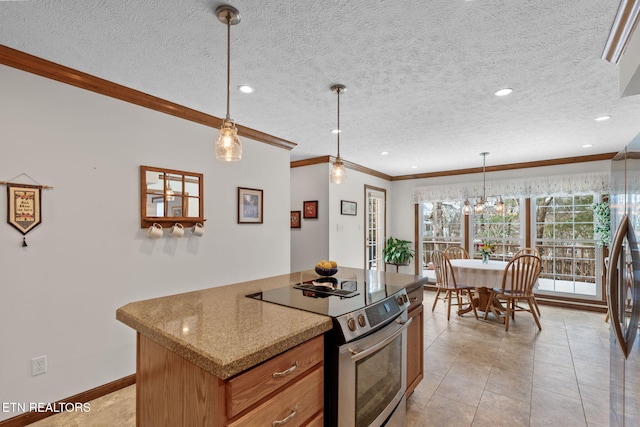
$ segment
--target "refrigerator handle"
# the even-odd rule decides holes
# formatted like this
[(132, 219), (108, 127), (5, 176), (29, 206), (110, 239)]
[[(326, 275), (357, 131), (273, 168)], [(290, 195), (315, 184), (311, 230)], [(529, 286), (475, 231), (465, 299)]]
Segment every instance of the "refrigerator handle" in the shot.
[(615, 233), (611, 246), (611, 254), (610, 252), (607, 274), (607, 299), (611, 325), (620, 348), (626, 359), (629, 350), (622, 328), (619, 309), (618, 282), (618, 268), (619, 260), (622, 250), (624, 238), (626, 236), (629, 224), (628, 216), (625, 214), (621, 219), (620, 223)]

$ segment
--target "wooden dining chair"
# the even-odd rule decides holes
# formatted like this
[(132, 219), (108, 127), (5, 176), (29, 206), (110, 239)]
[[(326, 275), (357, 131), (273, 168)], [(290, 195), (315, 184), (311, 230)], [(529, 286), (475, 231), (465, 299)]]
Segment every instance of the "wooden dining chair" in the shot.
[[(539, 251), (535, 248), (527, 247), (520, 249), (516, 251), (513, 257), (515, 258), (517, 256), (524, 254), (529, 254), (534, 255), (540, 258), (541, 258), (540, 255)], [(533, 299), (533, 300), (536, 311), (538, 316), (542, 316), (536, 299), (535, 298), (535, 293)]]
[[(537, 256), (529, 254), (522, 254), (512, 259), (505, 268), (501, 288), (497, 288), (491, 289), (488, 302), (485, 311), (484, 318), (486, 321), (489, 311), (492, 311), (498, 318), (504, 310), (505, 331), (508, 331), (510, 318), (515, 319), (515, 311), (526, 311), (531, 313), (540, 331), (541, 327), (535, 308), (535, 298), (533, 294), (533, 288), (538, 278), (541, 268), (541, 259)], [(517, 304), (522, 300), (528, 302), (528, 309)], [(494, 303), (494, 298), (498, 299), (501, 303), (504, 302), (504, 306)]]
[[(450, 319), (452, 300), (454, 296), (457, 300), (457, 306), (463, 306), (462, 295), (466, 295), (477, 320), (478, 317), (476, 308), (473, 303), (472, 287), (462, 285), (457, 283), (454, 271), (448, 258), (443, 252), (437, 250), (432, 253), (432, 260), (435, 268), (437, 292), (432, 309), (434, 311), (438, 300), (442, 299), (447, 301), (447, 319)], [(440, 298), (441, 292), (444, 292), (444, 296)]]
[(444, 255), (449, 259), (470, 259), (470, 256), (468, 252), (464, 247), (460, 246), (448, 246), (444, 251)]

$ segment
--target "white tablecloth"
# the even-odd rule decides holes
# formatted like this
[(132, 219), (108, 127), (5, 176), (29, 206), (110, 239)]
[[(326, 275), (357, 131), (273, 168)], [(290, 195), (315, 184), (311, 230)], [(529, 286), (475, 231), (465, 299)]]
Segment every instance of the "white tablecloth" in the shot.
[(489, 260), (487, 264), (482, 263), (482, 260), (470, 259), (454, 259), (450, 261), (453, 268), (457, 283), (469, 286), (480, 288), (484, 287), (489, 288), (499, 288), (501, 287), (504, 270), (509, 262), (503, 261)]

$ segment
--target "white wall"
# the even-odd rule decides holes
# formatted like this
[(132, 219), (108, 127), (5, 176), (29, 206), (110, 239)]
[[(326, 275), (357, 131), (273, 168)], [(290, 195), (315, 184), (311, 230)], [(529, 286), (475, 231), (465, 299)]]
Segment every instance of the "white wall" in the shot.
[[(216, 130), (0, 65), (0, 181), (25, 173), (42, 184), (55, 187), (42, 193), (42, 223), (26, 235), (28, 247), (21, 247), (22, 235), (9, 224), (0, 225), (0, 296), (0, 402), (52, 402), (135, 373), (135, 332), (115, 319), (115, 309), (132, 301), (286, 273), (290, 270), (290, 247), (289, 234), (288, 209), (290, 202), (289, 151), (243, 138), (244, 156), (240, 163), (216, 162), (212, 146)], [(140, 226), (139, 165), (155, 166), (203, 173), (206, 226), (205, 236), (149, 240)], [(237, 225), (236, 199), (238, 186), (264, 189), (264, 224)], [(30, 374), (30, 358), (48, 355), (48, 373), (33, 378)], [(0, 218), (6, 218), (6, 198), (0, 197)], [(0, 413), (0, 420), (17, 415), (13, 413)], [(29, 183), (22, 177), (18, 182)]]
[[(414, 189), (431, 185), (456, 184), (482, 181), (483, 177), (481, 173), (445, 177), (392, 181), (390, 196), (388, 193), (389, 206), (392, 206), (393, 212), (390, 228), (395, 237), (413, 241), (415, 232), (414, 215), (414, 204), (412, 193)], [(598, 161), (555, 166), (551, 166), (494, 172), (487, 172), (486, 177), (487, 182), (492, 181), (532, 177), (550, 176), (603, 171), (610, 172), (610, 161)], [(410, 266), (402, 267), (404, 272), (411, 273), (415, 271), (414, 263), (415, 257)]]
[[(330, 190), (331, 204), (329, 236), (331, 257), (342, 265), (355, 268), (365, 268), (365, 262), (365, 185), (389, 189), (391, 182), (363, 173), (348, 169), (347, 173), (348, 179), (346, 183), (338, 185), (332, 184)], [(353, 201), (357, 202), (357, 216), (341, 215), (341, 200)], [(392, 213), (387, 200), (387, 235), (389, 235), (389, 226)], [(387, 190), (387, 199), (390, 194)]]
[[(364, 268), (364, 208), (364, 186), (368, 185), (388, 189), (391, 182), (352, 170), (347, 171), (347, 182), (342, 184), (329, 184), (330, 163), (319, 164), (291, 169), (291, 210), (302, 210), (302, 201), (307, 200), (319, 200), (319, 220), (302, 220), (301, 229), (291, 229), (291, 267), (293, 271), (310, 269), (319, 261), (323, 259), (335, 260), (340, 266), (358, 268)], [(357, 216), (341, 215), (341, 200), (357, 202)], [(388, 219), (393, 215), (388, 212)]]
[[(291, 229), (291, 271), (300, 271), (310, 269), (321, 260), (330, 258), (329, 251), (329, 236), (327, 232), (329, 225), (329, 170), (326, 163), (302, 167), (298, 167), (290, 169), (291, 181), (291, 211), (301, 211), (301, 227), (297, 229)], [(304, 219), (303, 202), (318, 200), (318, 219)]]

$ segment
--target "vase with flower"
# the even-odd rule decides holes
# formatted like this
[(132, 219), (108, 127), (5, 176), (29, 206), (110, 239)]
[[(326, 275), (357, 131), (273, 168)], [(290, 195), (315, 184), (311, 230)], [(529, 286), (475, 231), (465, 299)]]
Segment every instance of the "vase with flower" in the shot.
[(476, 244), (476, 249), (480, 252), (482, 259), (482, 263), (487, 264), (489, 260), (490, 255), (495, 252), (495, 244), (491, 243), (480, 243)]

